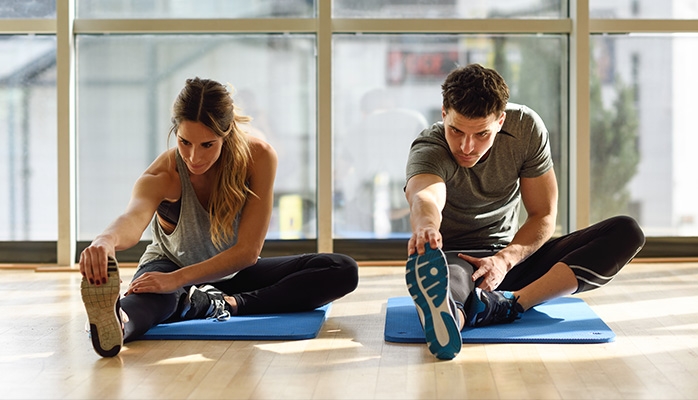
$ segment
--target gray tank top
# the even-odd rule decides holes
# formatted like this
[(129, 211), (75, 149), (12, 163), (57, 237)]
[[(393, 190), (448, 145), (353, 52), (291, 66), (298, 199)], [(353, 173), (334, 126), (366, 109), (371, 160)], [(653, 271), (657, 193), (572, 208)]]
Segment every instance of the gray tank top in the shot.
[(139, 262), (139, 266), (154, 260), (169, 259), (181, 268), (204, 261), (233, 246), (237, 241), (239, 213), (234, 222), (234, 234), (231, 240), (219, 250), (213, 244), (210, 234), (210, 222), (208, 212), (199, 202), (188, 175), (188, 170), (178, 151), (174, 151), (181, 184), (181, 206), (178, 221), (172, 233), (166, 234), (159, 223), (156, 214), (151, 222), (152, 243), (148, 245)]

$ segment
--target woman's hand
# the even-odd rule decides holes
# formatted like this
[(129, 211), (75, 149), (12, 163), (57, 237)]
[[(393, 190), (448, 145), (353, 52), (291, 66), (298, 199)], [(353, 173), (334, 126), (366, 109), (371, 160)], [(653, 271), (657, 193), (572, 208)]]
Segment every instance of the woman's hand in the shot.
[(134, 293), (138, 294), (145, 293), (158, 293), (160, 294), (171, 293), (183, 286), (177, 278), (176, 271), (167, 273), (154, 271), (152, 272), (147, 272), (137, 278), (131, 282), (127, 291), (126, 295)]
[(107, 280), (107, 264), (109, 255), (114, 257), (115, 253), (114, 246), (106, 239), (97, 238), (86, 248), (80, 253), (79, 266), (81, 275), (87, 279), (90, 284), (98, 285), (106, 284)]
[(502, 282), (508, 271), (506, 263), (498, 257), (494, 256), (482, 258), (473, 257), (459, 252), (458, 257), (472, 264), (475, 269), (471, 279), (475, 282), (482, 277), (482, 282), (478, 285), (482, 290), (491, 291), (495, 290)]

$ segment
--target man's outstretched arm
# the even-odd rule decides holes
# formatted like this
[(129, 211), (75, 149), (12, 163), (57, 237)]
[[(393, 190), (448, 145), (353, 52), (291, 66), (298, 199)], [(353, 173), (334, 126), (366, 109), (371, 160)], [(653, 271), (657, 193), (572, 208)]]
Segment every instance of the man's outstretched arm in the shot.
[(431, 174), (418, 174), (409, 179), (405, 191), (406, 197), (410, 207), (410, 217), (412, 230), (412, 234), (408, 242), (408, 256), (415, 253), (423, 254), (427, 243), (433, 248), (440, 248), (443, 246), (442, 237), (439, 230), (441, 223), (442, 217), (441, 213), (445, 205), (446, 199), (446, 187), (444, 182), (439, 176)]

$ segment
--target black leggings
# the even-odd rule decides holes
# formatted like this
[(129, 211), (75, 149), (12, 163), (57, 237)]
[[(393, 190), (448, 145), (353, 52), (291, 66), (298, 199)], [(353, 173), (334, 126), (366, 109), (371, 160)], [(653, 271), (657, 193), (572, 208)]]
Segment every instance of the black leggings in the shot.
[[(352, 258), (341, 254), (329, 253), (327, 254), (308, 254), (278, 257), (260, 258), (256, 264), (239, 272), (229, 279), (211, 284), (226, 294), (235, 298), (238, 306), (237, 315), (307, 311), (331, 302), (353, 291), (358, 286), (358, 266)], [(120, 304), (130, 320), (125, 324), (124, 335), (124, 342), (136, 340), (158, 323), (180, 321), (178, 309), (182, 300), (188, 295), (189, 286), (168, 294), (131, 294), (122, 298)], [(139, 267), (134, 275), (133, 280), (148, 271), (171, 272), (179, 267), (168, 259), (150, 262)]]
[[(637, 254), (644, 244), (645, 240), (644, 234), (634, 219), (626, 216), (619, 216), (610, 218), (585, 228), (549, 241), (526, 259), (511, 269), (496, 290), (516, 291), (523, 288), (540, 278), (558, 262), (564, 263), (570, 267), (577, 278), (578, 286), (575, 293), (591, 290), (606, 285)], [(478, 257), (492, 256), (497, 251), (491, 250), (469, 251), (445, 251), (449, 266), (450, 286), (453, 298), (458, 303), (464, 304), (474, 285), (472, 281), (473, 266), (456, 256), (459, 252)]]

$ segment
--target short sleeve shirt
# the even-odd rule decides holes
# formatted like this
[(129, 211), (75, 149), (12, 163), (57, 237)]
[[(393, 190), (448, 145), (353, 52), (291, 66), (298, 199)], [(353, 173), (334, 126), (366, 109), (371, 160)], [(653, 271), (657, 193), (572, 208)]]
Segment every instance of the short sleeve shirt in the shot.
[(440, 229), (444, 243), (444, 250), (498, 248), (509, 244), (518, 229), (518, 218), (520, 199), (520, 177), (531, 178), (541, 176), (553, 167), (548, 132), (541, 118), (531, 108), (509, 102), (506, 109), (506, 118), (501, 130), (496, 136), (487, 158), (470, 168), (460, 166), (450, 152), (442, 122), (436, 123), (421, 132), (411, 145), (406, 168), (406, 180), (418, 174), (432, 174), (441, 177), (446, 184), (447, 196)]

